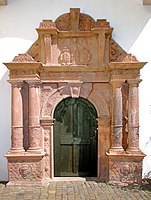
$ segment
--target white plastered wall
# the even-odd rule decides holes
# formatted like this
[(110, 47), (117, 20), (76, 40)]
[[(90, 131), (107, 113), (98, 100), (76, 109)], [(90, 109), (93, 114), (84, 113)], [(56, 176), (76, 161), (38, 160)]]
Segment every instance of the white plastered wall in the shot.
[(148, 63), (142, 71), (141, 74), (143, 81), (140, 85), (140, 147), (148, 156), (144, 159), (143, 174), (146, 175), (151, 169), (151, 165), (149, 168), (149, 158), (151, 163), (151, 108), (151, 36), (151, 6), (143, 6), (142, 0), (94, 0), (96, 1), (88, 0), (23, 0), (8, 0), (7, 6), (1, 6), (0, 9), (0, 181), (8, 180), (7, 167), (7, 162), (4, 156), (9, 149), (11, 144), (11, 135), (10, 131), (11, 123), (11, 108), (10, 104), (11, 100), (10, 91), (11, 93), (10, 86), (7, 82), (8, 74), (6, 67), (1, 63), (11, 61), (16, 54), (25, 52), (37, 38), (37, 34), (35, 28), (39, 26), (40, 21), (43, 19), (55, 19), (62, 14), (68, 12), (70, 8), (80, 8), (82, 13), (90, 14), (95, 19), (99, 18), (106, 19), (110, 22), (111, 27), (114, 27), (113, 37), (119, 44), (125, 50), (136, 55), (139, 61), (147, 61)]

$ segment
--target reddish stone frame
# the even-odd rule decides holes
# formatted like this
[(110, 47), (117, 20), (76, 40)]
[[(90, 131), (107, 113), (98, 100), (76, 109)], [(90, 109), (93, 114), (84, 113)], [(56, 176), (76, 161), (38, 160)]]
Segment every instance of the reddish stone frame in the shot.
[(95, 106), (98, 116), (98, 168), (97, 177), (102, 181), (106, 181), (114, 183), (141, 183), (142, 162), (144, 155), (139, 148), (139, 102), (138, 89), (140, 81), (140, 69), (144, 66), (145, 62), (138, 62), (136, 58), (130, 54), (127, 54), (112, 38), (112, 29), (107, 21), (100, 19), (96, 21), (88, 15), (80, 13), (80, 9), (70, 9), (70, 13), (61, 15), (54, 23), (52, 20), (43, 20), (37, 30), (38, 34), (38, 39), (28, 51), (27, 53), (16, 56), (12, 62), (5, 64), (10, 71), (10, 77), (9, 82), (12, 87), (12, 146), (10, 150), (6, 155), (8, 162), (9, 184), (22, 184), (26, 185), (31, 184), (45, 184), (54, 179), (53, 146), (53, 114), (56, 107), (64, 98), (71, 97), (75, 98), (82, 97), (89, 100)]

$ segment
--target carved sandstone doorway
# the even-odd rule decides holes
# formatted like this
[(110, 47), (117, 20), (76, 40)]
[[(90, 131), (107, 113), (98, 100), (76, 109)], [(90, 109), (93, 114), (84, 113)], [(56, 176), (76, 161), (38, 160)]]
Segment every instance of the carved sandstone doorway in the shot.
[[(97, 170), (97, 176), (100, 181), (108, 181), (116, 183), (137, 183), (141, 182), (142, 161), (145, 155), (139, 150), (139, 97), (140, 69), (144, 66), (145, 62), (140, 62), (132, 55), (127, 53), (116, 43), (112, 37), (113, 28), (111, 28), (109, 22), (103, 19), (94, 20), (92, 17), (84, 13), (80, 13), (80, 9), (76, 8), (71, 8), (69, 13), (66, 13), (57, 18), (54, 23), (52, 20), (43, 20), (37, 29), (38, 35), (38, 39), (26, 53), (17, 55), (12, 62), (5, 64), (10, 71), (9, 82), (12, 87), (12, 145), (10, 150), (6, 156), (8, 160), (9, 184), (39, 184), (51, 181), (54, 177), (54, 159), (53, 136), (55, 136), (55, 146), (56, 150), (57, 129), (62, 130), (61, 134), (59, 133), (60, 140), (58, 149), (64, 148), (61, 155), (68, 164), (63, 167), (69, 170), (60, 169), (56, 167), (55, 176), (62, 175), (69, 172), (71, 175), (76, 174), (87, 173), (91, 176), (95, 176)], [(80, 123), (84, 124), (83, 120), (76, 121), (77, 115), (83, 115), (85, 109), (89, 117), (97, 119), (98, 132), (95, 136), (96, 126), (96, 120), (88, 120), (86, 115), (87, 123), (91, 128), (89, 129), (86, 125), (82, 126)], [(79, 112), (74, 110), (78, 103), (81, 107)], [(86, 169), (84, 167), (89, 161), (90, 168)], [(88, 158), (84, 161), (76, 155)], [(56, 156), (55, 163), (62, 161)], [(67, 123), (69, 119), (77, 122), (75, 123)], [(90, 143), (87, 154), (85, 153), (87, 148), (87, 143)], [(94, 159), (94, 170), (91, 165), (92, 159)], [(63, 104), (63, 112), (59, 111)], [(78, 123), (79, 131), (77, 127), (72, 127)], [(90, 154), (94, 151), (94, 158)], [(58, 112), (62, 113), (58, 118)], [(52, 128), (55, 122), (55, 130)], [(87, 127), (88, 131), (82, 129)], [(91, 139), (96, 141), (91, 143)], [(90, 148), (94, 145), (96, 148)], [(54, 114), (56, 119), (54, 122)], [(61, 129), (57, 128), (61, 125)], [(83, 153), (79, 153), (80, 149)]]
[(97, 119), (97, 114), (95, 109), (93, 105), (87, 100), (82, 98), (71, 98), (71, 97), (61, 101), (55, 110), (54, 117), (54, 175), (57, 176), (97, 176), (97, 122), (96, 117)]

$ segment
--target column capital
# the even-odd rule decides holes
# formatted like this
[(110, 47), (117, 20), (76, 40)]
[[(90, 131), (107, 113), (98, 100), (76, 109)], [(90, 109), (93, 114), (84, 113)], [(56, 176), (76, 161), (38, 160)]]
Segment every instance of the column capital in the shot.
[(128, 83), (130, 87), (138, 87), (140, 82), (143, 80), (141, 79), (128, 79), (127, 82)]
[(21, 80), (9, 80), (8, 82), (10, 83), (12, 87), (14, 87), (21, 88), (23, 85), (23, 81)]
[(41, 119), (40, 122), (41, 126), (44, 127), (49, 127), (53, 126), (54, 122), (54, 119)]
[(26, 82), (28, 83), (29, 87), (38, 87), (42, 84), (40, 80), (27, 80)]
[(126, 80), (120, 79), (114, 79), (110, 81), (110, 84), (115, 88), (120, 88), (125, 81)]

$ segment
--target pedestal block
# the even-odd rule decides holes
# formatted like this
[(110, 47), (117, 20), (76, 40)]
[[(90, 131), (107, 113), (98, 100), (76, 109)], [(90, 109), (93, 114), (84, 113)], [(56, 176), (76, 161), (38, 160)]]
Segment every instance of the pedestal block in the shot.
[(144, 157), (144, 155), (140, 154), (133, 155), (135, 154), (129, 154), (129, 155), (125, 153), (126, 154), (116, 155), (108, 155), (109, 157), (109, 183), (114, 184), (124, 185), (135, 184), (141, 184), (142, 180), (142, 161)]
[(8, 161), (9, 178), (9, 182), (8, 185), (19, 185), (23, 186), (30, 185), (40, 185), (38, 186), (44, 185), (48, 185), (48, 182), (46, 181), (44, 169), (43, 160), (44, 154), (39, 155), (35, 155), (31, 154), (31, 155), (24, 154), (24, 155), (13, 156), (9, 156), (7, 157)]

